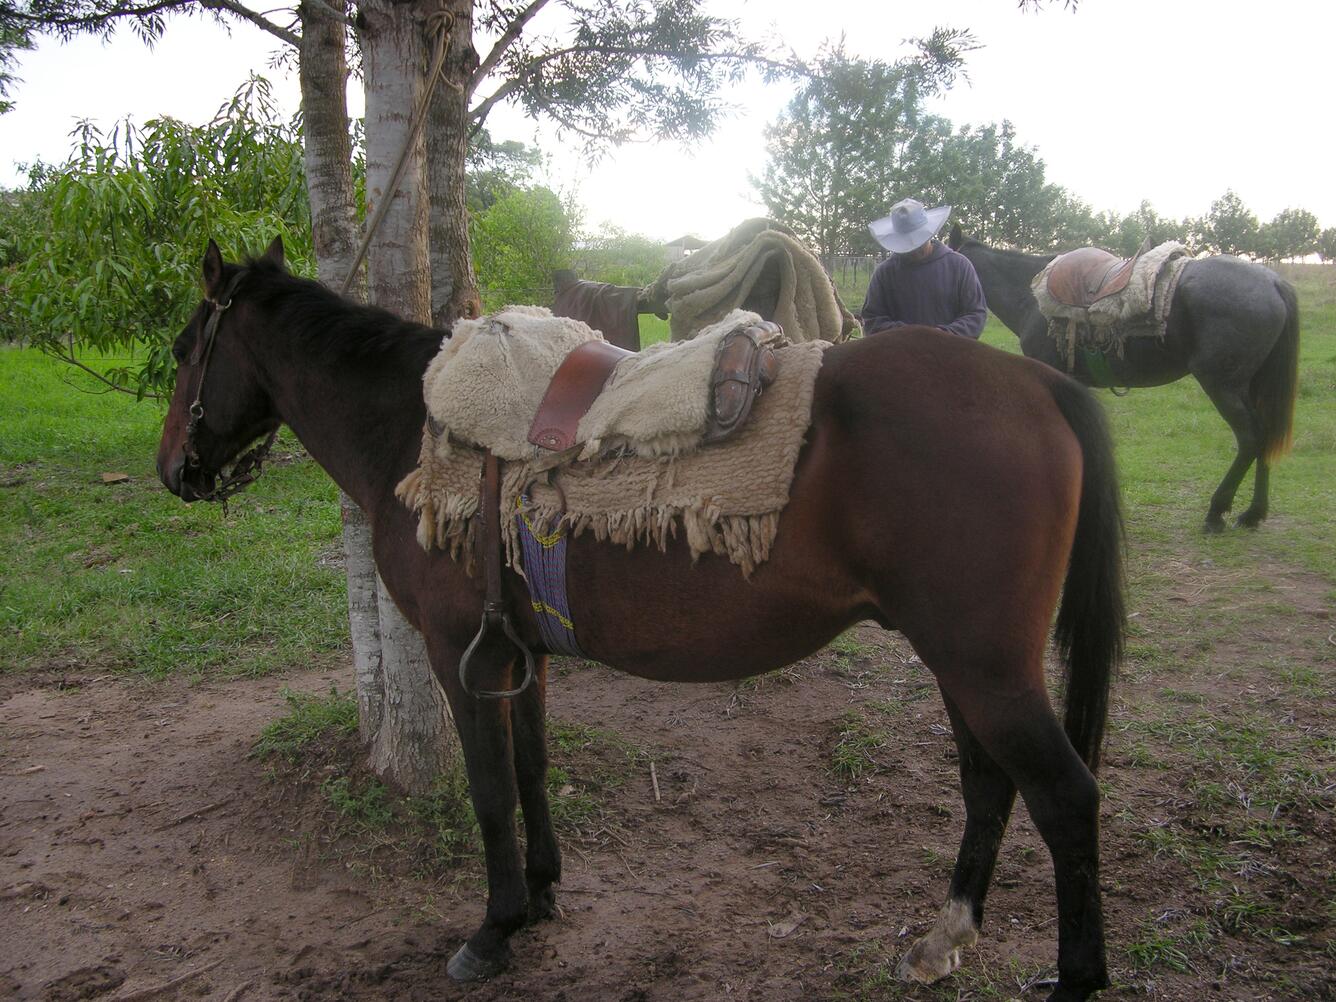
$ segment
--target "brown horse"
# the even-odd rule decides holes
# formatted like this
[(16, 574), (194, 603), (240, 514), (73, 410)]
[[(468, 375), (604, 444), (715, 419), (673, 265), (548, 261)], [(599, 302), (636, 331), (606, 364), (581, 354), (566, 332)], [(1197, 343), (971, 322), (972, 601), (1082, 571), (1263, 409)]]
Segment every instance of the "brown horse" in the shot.
[[(851, 625), (867, 618), (904, 634), (938, 681), (958, 745), (966, 824), (946, 904), (933, 930), (913, 945), (898, 967), (903, 978), (930, 982), (951, 972), (976, 936), (1001, 839), (1018, 789), (1051, 853), (1056, 873), (1060, 980), (1049, 999), (1082, 1000), (1107, 983), (1098, 866), (1098, 789), (1093, 774), (1102, 741), (1110, 677), (1123, 643), (1122, 527), (1111, 447), (1101, 412), (1086, 389), (1048, 367), (931, 329), (911, 328), (830, 348), (819, 376), (809, 432), (771, 556), (748, 581), (726, 559), (706, 555), (694, 564), (685, 546), (629, 551), (582, 536), (569, 544), (569, 601), (581, 645), (601, 662), (655, 680), (707, 682), (734, 679), (782, 667), (817, 650)], [(561, 865), (545, 792), (544, 657), (536, 684), (511, 700), (476, 700), (461, 689), (457, 665), (479, 622), (484, 584), (441, 552), (425, 552), (415, 540), (415, 517), (393, 496), (396, 483), (415, 466), (425, 414), (420, 381), (443, 333), (352, 303), (285, 270), (278, 241), (258, 260), (226, 265), (212, 242), (203, 261), (206, 298), (174, 345), (178, 379), (156, 462), (165, 486), (186, 501), (214, 496), (219, 473), (251, 442), (285, 423), (373, 522), (376, 565), (396, 602), (425, 638), (433, 670), (446, 692), (459, 733), (485, 852), (489, 889), (485, 919), (447, 967), (460, 980), (489, 976), (506, 965), (512, 932), (551, 913)], [(1059, 723), (1046, 692), (1043, 663), (1049, 624), (1061, 594), (1055, 638), (1067, 668), (1065, 726)], [(542, 650), (522, 579), (507, 572), (507, 595), (523, 642)], [(517, 652), (505, 642), (482, 651), (486, 678), (509, 685)], [(523, 812), (528, 852), (522, 861), (515, 822), (517, 802)]]

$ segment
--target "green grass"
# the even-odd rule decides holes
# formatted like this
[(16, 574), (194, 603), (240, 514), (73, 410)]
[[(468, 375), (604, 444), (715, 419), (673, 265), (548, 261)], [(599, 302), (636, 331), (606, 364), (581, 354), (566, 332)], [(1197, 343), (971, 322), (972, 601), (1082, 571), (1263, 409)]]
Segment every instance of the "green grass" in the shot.
[[(153, 469), (163, 410), (121, 394), (93, 393), (94, 381), (30, 350), (0, 345), (0, 657), (1, 671), (12, 672), (38, 669), (127, 671), (152, 676), (202, 672), (249, 675), (332, 660), (345, 644), (345, 589), (340, 567), (340, 520), (335, 487), (285, 432), (260, 483), (233, 501), (226, 520), (217, 505), (185, 505), (162, 488)], [(108, 486), (100, 480), (103, 472), (128, 473), (129, 481)]]
[(670, 339), (669, 321), (661, 319), (652, 314), (642, 314), (639, 318), (640, 339), (642, 348), (661, 341), (666, 341)]
[(836, 720), (834, 741), (830, 756), (831, 770), (844, 781), (853, 782), (878, 768), (873, 753), (887, 744), (887, 738), (884, 732), (871, 726), (856, 711), (849, 711)]
[(300, 761), (316, 743), (326, 739), (339, 739), (352, 736), (358, 728), (356, 699), (349, 693), (339, 693), (336, 687), (331, 687), (330, 693), (322, 695), (297, 692), (284, 688), (280, 693), (288, 705), (287, 713), (264, 727), (252, 750), (253, 755), (262, 760), (278, 755), (291, 764)]

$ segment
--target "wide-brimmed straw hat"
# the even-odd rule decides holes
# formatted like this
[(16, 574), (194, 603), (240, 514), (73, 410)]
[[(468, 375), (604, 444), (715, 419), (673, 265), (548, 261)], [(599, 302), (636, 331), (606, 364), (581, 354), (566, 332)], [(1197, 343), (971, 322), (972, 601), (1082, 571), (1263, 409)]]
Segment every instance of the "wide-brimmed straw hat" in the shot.
[(879, 244), (888, 250), (897, 253), (904, 253), (920, 247), (936, 234), (949, 217), (951, 206), (947, 205), (926, 209), (918, 200), (907, 198), (893, 205), (889, 215), (869, 224), (870, 231)]

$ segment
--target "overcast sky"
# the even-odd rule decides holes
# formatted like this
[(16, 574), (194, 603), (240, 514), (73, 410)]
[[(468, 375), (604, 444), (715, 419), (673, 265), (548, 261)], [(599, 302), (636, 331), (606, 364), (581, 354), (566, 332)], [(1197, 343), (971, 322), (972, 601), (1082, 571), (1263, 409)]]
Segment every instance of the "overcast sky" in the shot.
[[(1020, 140), (1038, 150), (1049, 176), (1096, 208), (1127, 212), (1147, 198), (1163, 216), (1201, 215), (1229, 187), (1264, 221), (1287, 207), (1308, 208), (1326, 226), (1336, 226), (1336, 132), (1331, 123), (1331, 41), (1336, 35), (1336, 2), (1321, 0), (1082, 0), (1075, 14), (1055, 3), (1040, 13), (1019, 11), (1014, 0), (938, 0), (934, 3), (856, 0), (715, 0), (714, 9), (740, 19), (751, 34), (774, 32), (805, 57), (842, 33), (852, 54), (893, 58), (904, 53), (903, 39), (927, 34), (937, 25), (969, 28), (983, 47), (968, 58), (969, 79), (930, 106), (957, 125), (1012, 120)], [(297, 82), (267, 68), (278, 41), (245, 24), (226, 32), (200, 19), (176, 18), (152, 52), (125, 29), (108, 46), (86, 38), (64, 45), (48, 40), (20, 58), (16, 110), (0, 117), (0, 186), (21, 184), (17, 162), (64, 159), (75, 120), (86, 117), (107, 125), (128, 114), (140, 122), (163, 113), (203, 123), (254, 69), (278, 81), (285, 104), (296, 109)], [(488, 123), (495, 137), (537, 142), (554, 156), (549, 184), (578, 195), (589, 227), (606, 221), (662, 240), (689, 233), (712, 239), (763, 208), (753, 200), (747, 177), (764, 166), (763, 126), (781, 111), (791, 91), (749, 83), (724, 96), (736, 109), (714, 138), (690, 150), (669, 143), (622, 148), (590, 169), (571, 145), (513, 112), (494, 112)], [(360, 94), (349, 97), (353, 113), (360, 113)], [(889, 203), (909, 192), (887, 192)]]

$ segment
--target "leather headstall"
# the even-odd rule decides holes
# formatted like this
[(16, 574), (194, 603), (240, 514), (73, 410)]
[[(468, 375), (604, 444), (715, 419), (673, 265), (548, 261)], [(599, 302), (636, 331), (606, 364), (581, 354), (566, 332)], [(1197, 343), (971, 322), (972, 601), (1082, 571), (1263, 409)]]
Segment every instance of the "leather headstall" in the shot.
[[(245, 275), (242, 269), (232, 276), (219, 299), (205, 298), (211, 311), (205, 323), (203, 332), (190, 361), (200, 366), (194, 398), (189, 407), (190, 417), (182, 447), (188, 468), (197, 470), (201, 468), (196, 441), (196, 436), (205, 414), (202, 395), (213, 348), (223, 315), (232, 304), (235, 294)], [(265, 440), (241, 455), (231, 465), (231, 471), (223, 477), (209, 494), (200, 496), (199, 500), (220, 502), (226, 511), (228, 499), (259, 478), (263, 464), (276, 439), (279, 428), (275, 427)]]

